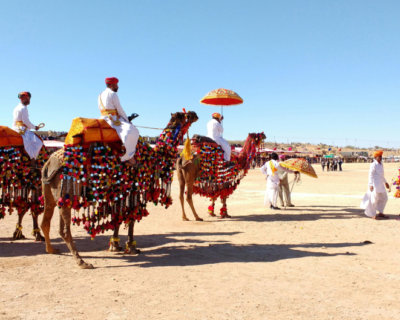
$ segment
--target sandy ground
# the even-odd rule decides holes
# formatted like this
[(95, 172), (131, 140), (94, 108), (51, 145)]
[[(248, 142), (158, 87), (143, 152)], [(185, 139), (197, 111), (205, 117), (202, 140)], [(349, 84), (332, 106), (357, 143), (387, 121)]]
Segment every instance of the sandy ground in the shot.
[[(400, 315), (399, 222), (394, 219), (400, 212), (398, 199), (390, 199), (385, 213), (391, 216), (389, 220), (375, 221), (364, 216), (359, 204), (367, 186), (368, 164), (346, 164), (343, 172), (321, 172), (321, 166), (315, 166), (320, 179), (304, 177), (302, 184), (294, 188), (293, 202), (297, 207), (280, 211), (272, 211), (262, 206), (266, 181), (258, 169), (252, 170), (229, 201), (228, 212), (234, 217), (228, 221), (207, 217), (208, 200), (195, 196), (196, 209), (205, 222), (182, 222), (176, 180), (173, 186), (174, 205), (168, 209), (151, 206), (149, 216), (136, 226), (136, 239), (143, 252), (137, 256), (110, 254), (106, 250), (110, 235), (100, 235), (92, 242), (81, 227), (72, 228), (76, 244), (84, 259), (95, 266), (95, 270), (80, 270), (75, 264), (66, 246), (58, 235), (58, 212), (53, 220), (51, 233), (54, 245), (62, 250), (60, 255), (47, 255), (43, 243), (34, 243), (30, 234), (32, 224), (29, 216), (24, 219), (24, 233), (30, 240), (12, 243), (10, 239), (17, 219), (14, 215), (0, 221), (0, 319), (258, 319), (399, 319)], [(389, 180), (396, 172), (397, 164), (385, 164), (386, 176)], [(122, 230), (121, 241), (126, 242), (126, 231)], [(186, 204), (189, 218), (193, 218)], [(367, 239), (373, 244), (364, 244)]]

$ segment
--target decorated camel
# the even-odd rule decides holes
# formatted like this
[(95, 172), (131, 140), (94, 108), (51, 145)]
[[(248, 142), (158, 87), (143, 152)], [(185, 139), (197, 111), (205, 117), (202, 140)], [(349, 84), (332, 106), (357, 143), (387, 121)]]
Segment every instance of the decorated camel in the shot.
[(30, 211), (33, 221), (33, 227), (32, 234), (35, 238), (35, 241), (44, 241), (44, 237), (41, 234), (38, 224), (38, 216), (42, 213), (44, 209), (42, 201), (41, 178), (40, 169), (48, 158), (47, 150), (43, 146), (36, 160), (36, 165), (39, 169), (30, 168), (31, 163), (29, 157), (24, 148), (22, 136), (17, 132), (5, 126), (0, 126), (0, 219), (4, 219), (7, 213), (11, 215), (15, 210), (18, 215), (18, 221), (12, 239), (15, 240), (21, 240), (26, 239), (22, 231), (22, 221), (25, 214)]
[[(45, 210), (41, 227), (44, 233), (46, 241), (46, 251), (53, 254), (59, 252), (51, 244), (49, 234), (51, 221), (55, 207), (59, 206), (60, 220), (59, 232), (80, 268), (93, 268), (93, 266), (84, 262), (76, 249), (71, 233), (71, 222), (78, 225), (82, 224), (92, 239), (98, 234), (110, 230), (114, 230), (114, 234), (110, 241), (110, 251), (120, 251), (118, 234), (119, 228), (122, 223), (128, 226), (128, 240), (126, 244), (125, 253), (138, 253), (134, 239), (134, 224), (149, 214), (146, 207), (148, 202), (159, 203), (167, 208), (172, 204), (171, 193), (171, 184), (173, 176), (173, 166), (177, 157), (177, 147), (192, 123), (198, 120), (196, 113), (192, 112), (174, 113), (170, 121), (158, 139), (154, 150), (140, 136), (134, 158), (141, 167), (135, 168), (120, 162), (119, 156), (124, 153), (122, 145), (116, 132), (103, 120), (75, 118), (67, 137), (64, 149), (52, 154), (42, 170)], [(73, 209), (73, 217), (70, 216)]]
[(178, 178), (180, 186), (180, 200), (182, 208), (182, 219), (188, 222), (184, 207), (184, 195), (186, 186), (186, 199), (192, 211), (196, 221), (204, 221), (197, 214), (194, 206), (192, 197), (193, 193), (209, 198), (212, 202), (208, 209), (210, 216), (216, 217), (214, 212), (216, 199), (221, 198), (222, 206), (220, 213), (220, 218), (230, 218), (227, 212), (227, 198), (236, 190), (237, 186), (247, 173), (254, 158), (255, 158), (257, 149), (266, 137), (263, 132), (261, 134), (251, 133), (246, 140), (240, 153), (237, 155), (232, 154), (230, 163), (224, 162), (224, 153), (220, 146), (211, 139), (206, 137), (195, 135), (192, 140), (192, 150), (191, 154), (186, 153), (178, 159), (176, 165)]

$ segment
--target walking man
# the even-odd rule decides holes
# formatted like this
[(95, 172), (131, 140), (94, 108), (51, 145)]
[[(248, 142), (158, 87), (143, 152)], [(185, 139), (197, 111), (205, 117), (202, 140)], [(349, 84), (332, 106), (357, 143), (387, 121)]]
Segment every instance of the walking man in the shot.
[[(369, 217), (379, 220), (382, 218), (389, 218), (388, 216), (383, 214), (388, 198), (385, 188), (389, 189), (389, 185), (386, 180), (384, 176), (384, 170), (382, 161), (382, 157), (383, 151), (377, 151), (373, 153), (374, 159), (373, 163), (370, 165), (368, 187), (369, 185), (369, 190), (365, 195), (361, 203), (360, 207), (365, 210), (365, 214)], [(375, 213), (378, 211), (378, 214)]]

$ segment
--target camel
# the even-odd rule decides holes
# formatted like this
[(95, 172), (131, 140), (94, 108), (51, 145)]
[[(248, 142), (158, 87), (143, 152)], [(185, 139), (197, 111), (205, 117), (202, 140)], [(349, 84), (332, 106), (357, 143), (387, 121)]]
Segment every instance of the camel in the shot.
[[(240, 173), (229, 181), (225, 181), (221, 184), (209, 184), (207, 180), (201, 181), (200, 175), (202, 168), (202, 154), (198, 152), (192, 159), (186, 159), (183, 155), (176, 161), (177, 175), (180, 187), (180, 195), (179, 197), (182, 209), (182, 221), (189, 221), (186, 215), (184, 207), (184, 195), (186, 187), (186, 199), (197, 222), (204, 220), (198, 216), (193, 203), (193, 193), (198, 193), (209, 198), (212, 202), (208, 209), (209, 216), (216, 217), (214, 213), (215, 203), (218, 198), (221, 198), (222, 206), (220, 214), (220, 218), (232, 218), (227, 212), (227, 199), (230, 193), (233, 193), (240, 181), (246, 174), (256, 154), (256, 149), (266, 137), (263, 133), (259, 134), (251, 133), (247, 138), (241, 151), (237, 156), (232, 155), (232, 160), (235, 164), (234, 168)], [(206, 145), (210, 143), (207, 138), (199, 136), (200, 142), (194, 142), (194, 150), (199, 150), (199, 146)], [(223, 151), (218, 147), (217, 151), (213, 151), (216, 159), (218, 155), (223, 159)], [(224, 170), (226, 164), (221, 160), (219, 163), (221, 170)], [(207, 140), (201, 143), (201, 140)], [(212, 142), (211, 145), (217, 145)], [(194, 188), (197, 183), (198, 187)]]
[(22, 137), (19, 133), (5, 126), (0, 126), (0, 152), (1, 156), (0, 163), (0, 180), (1, 184), (0, 203), (0, 219), (5, 217), (7, 207), (9, 215), (16, 209), (18, 216), (18, 221), (12, 237), (14, 241), (26, 239), (22, 231), (22, 222), (26, 213), (30, 211), (32, 216), (33, 224), (32, 234), (37, 242), (45, 240), (41, 233), (38, 222), (38, 217), (43, 211), (43, 206), (41, 202), (42, 193), (40, 180), (41, 176), (40, 170), (48, 156), (46, 149), (43, 146), (36, 161), (37, 168), (27, 168), (30, 164), (29, 156), (24, 150)]
[[(106, 226), (115, 231), (110, 241), (110, 251), (120, 251), (118, 234), (121, 221), (128, 225), (128, 240), (126, 244), (126, 253), (140, 253), (134, 240), (134, 228), (135, 220), (139, 220), (148, 213), (144, 206), (147, 201), (159, 202), (167, 207), (173, 202), (170, 196), (170, 185), (173, 173), (172, 167), (177, 155), (177, 146), (192, 123), (199, 120), (195, 112), (173, 113), (169, 123), (158, 140), (154, 149), (139, 140), (135, 158), (139, 164), (143, 163), (151, 172), (151, 177), (147, 176), (151, 181), (150, 185), (153, 186), (151, 190), (139, 183), (128, 185), (129, 189), (126, 198), (121, 198), (121, 206), (118, 199), (115, 203), (107, 204), (93, 208), (92, 212), (96, 211), (96, 215), (104, 209), (106, 217), (112, 217), (111, 223), (107, 220)], [(53, 247), (50, 241), (50, 226), (55, 206), (60, 203), (59, 195), (64, 195), (63, 186), (60, 173), (63, 168), (62, 160), (60, 160), (60, 154), (53, 154), (46, 163), (42, 172), (42, 178), (45, 209), (41, 227), (45, 237), (46, 245), (46, 251), (51, 254), (55, 254), (60, 251)], [(71, 233), (71, 207), (65, 206), (59, 207), (60, 219), (59, 233), (71, 252), (78, 266), (83, 269), (92, 269), (94, 265), (84, 262), (75, 246)], [(90, 204), (83, 212), (87, 212), (85, 226), (94, 225), (92, 213), (90, 217)], [(134, 170), (130, 166), (128, 170), (118, 159), (121, 170), (114, 173), (123, 175), (129, 170)], [(148, 153), (147, 159), (152, 159), (151, 164), (146, 162), (139, 152)], [(144, 176), (136, 171), (129, 171), (134, 173), (135, 177), (144, 181)], [(76, 192), (82, 195), (82, 188), (75, 184), (74, 188), (80, 189)], [(97, 227), (88, 230), (94, 233), (100, 227), (100, 223)], [(117, 188), (122, 184), (112, 185), (112, 189)], [(107, 175), (106, 179), (111, 180), (115, 177)], [(138, 216), (138, 210), (145, 214)], [(115, 190), (107, 190), (109, 194)], [(90, 150), (91, 146), (87, 157), (90, 158)], [(139, 185), (139, 191), (135, 186)]]

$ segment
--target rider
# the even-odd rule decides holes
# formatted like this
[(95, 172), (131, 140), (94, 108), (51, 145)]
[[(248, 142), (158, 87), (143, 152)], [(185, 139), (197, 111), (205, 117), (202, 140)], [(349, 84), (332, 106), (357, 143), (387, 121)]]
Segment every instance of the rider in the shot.
[(224, 151), (224, 160), (228, 162), (230, 161), (231, 155), (231, 148), (228, 142), (222, 137), (223, 129), (221, 122), (224, 118), (218, 113), (213, 113), (212, 116), (213, 119), (208, 122), (207, 127), (208, 132), (207, 137), (208, 137), (214, 140), (217, 144), (221, 146)]
[(13, 111), (13, 124), (12, 129), (22, 135), (25, 150), (31, 159), (30, 167), (35, 167), (35, 161), (43, 145), (41, 139), (29, 130), (36, 130), (36, 131), (40, 128), (31, 123), (29, 119), (29, 115), (27, 106), (30, 104), (31, 94), (28, 92), (22, 92), (18, 94), (18, 97), (21, 101)]
[(114, 77), (104, 79), (108, 88), (100, 94), (98, 100), (98, 104), (101, 114), (101, 119), (104, 119), (111, 127), (117, 131), (117, 133), (126, 149), (125, 155), (121, 157), (121, 161), (125, 162), (129, 165), (134, 166), (136, 163), (134, 156), (136, 150), (136, 146), (139, 138), (139, 130), (129, 122), (128, 118), (121, 105), (117, 93), (119, 80)]

